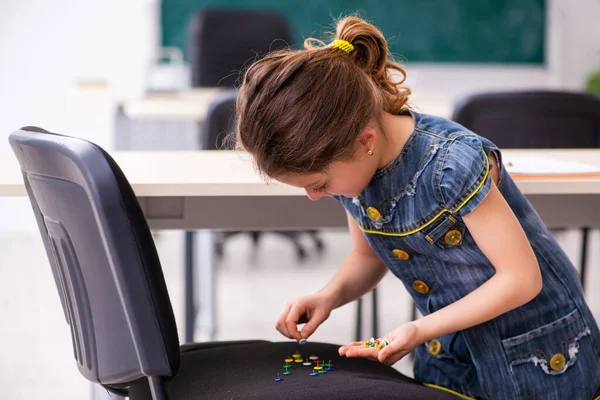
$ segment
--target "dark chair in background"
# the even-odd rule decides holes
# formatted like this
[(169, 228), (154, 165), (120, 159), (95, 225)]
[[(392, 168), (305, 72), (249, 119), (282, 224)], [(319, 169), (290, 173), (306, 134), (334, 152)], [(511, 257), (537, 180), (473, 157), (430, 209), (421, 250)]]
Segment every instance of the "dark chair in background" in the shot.
[(242, 71), (252, 62), (270, 51), (286, 47), (292, 44), (290, 25), (285, 18), (271, 11), (234, 9), (203, 9), (193, 15), (188, 26), (188, 54), (191, 72), (191, 81), (193, 87), (234, 87), (238, 83)]
[[(201, 144), (200, 147), (206, 150), (212, 150), (231, 149), (233, 145), (233, 139), (230, 134), (234, 130), (235, 112), (235, 103), (237, 96), (237, 90), (230, 89), (220, 92), (209, 107), (204, 125), (203, 134), (200, 135)], [(296, 251), (297, 256), (300, 261), (305, 260), (307, 253), (300, 240), (302, 235), (307, 234), (312, 240), (318, 253), (323, 251), (324, 245), (317, 231), (313, 230), (308, 230), (304, 231), (271, 231), (281, 236), (290, 240)], [(226, 239), (234, 235), (242, 233), (250, 233), (255, 247), (258, 243), (259, 239), (262, 232), (258, 231), (243, 232), (241, 231), (229, 231), (217, 234), (215, 240), (215, 251), (218, 256), (222, 256), (224, 243)]]
[[(422, 385), (379, 363), (338, 357), (336, 345), (311, 343), (301, 346), (294, 342), (274, 343), (263, 341), (217, 342), (179, 346), (176, 324), (158, 256), (145, 218), (133, 190), (115, 161), (101, 148), (85, 140), (53, 134), (36, 127), (27, 127), (10, 134), (9, 141), (21, 167), (25, 186), (34, 212), (72, 338), (74, 354), (80, 373), (91, 382), (98, 383), (111, 392), (135, 400), (254, 398), (276, 398), (299, 399), (322, 397), (333, 399), (363, 399), (369, 397), (384, 399), (454, 399), (451, 395)], [(283, 359), (299, 349), (306, 355), (314, 353), (336, 364), (336, 370), (325, 376), (313, 378), (299, 365), (293, 366), (294, 376), (276, 384), (273, 380), (282, 370)], [(303, 378), (311, 380), (309, 384), (298, 384)]]
[[(474, 132), (493, 141), (500, 149), (521, 148), (600, 148), (600, 97), (581, 93), (552, 91), (519, 91), (517, 92), (506, 92), (486, 93), (468, 96), (457, 103), (452, 119)], [(582, 228), (582, 243), (580, 259), (580, 278), (585, 290), (585, 282), (587, 259), (587, 251), (589, 228)]]

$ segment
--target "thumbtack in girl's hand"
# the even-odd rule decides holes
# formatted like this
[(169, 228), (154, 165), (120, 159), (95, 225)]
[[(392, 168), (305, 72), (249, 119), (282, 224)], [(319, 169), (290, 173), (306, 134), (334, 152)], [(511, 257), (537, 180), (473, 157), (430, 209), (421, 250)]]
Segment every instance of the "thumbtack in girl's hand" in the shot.
[(409, 322), (400, 326), (378, 341), (379, 345), (383, 343), (387, 340), (389, 344), (385, 345), (377, 346), (377, 342), (373, 341), (374, 346), (364, 345), (371, 342), (353, 342), (346, 346), (339, 347), (339, 355), (351, 358), (365, 358), (381, 362), (387, 365), (393, 365), (413, 350), (417, 346), (421, 343), (418, 333), (418, 328), (413, 322)]

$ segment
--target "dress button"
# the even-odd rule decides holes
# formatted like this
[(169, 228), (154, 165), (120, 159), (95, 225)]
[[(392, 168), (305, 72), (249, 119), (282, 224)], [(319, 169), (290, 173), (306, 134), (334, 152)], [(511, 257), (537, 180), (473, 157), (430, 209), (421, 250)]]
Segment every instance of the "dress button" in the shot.
[(566, 359), (564, 355), (560, 353), (557, 353), (552, 356), (550, 360), (550, 366), (553, 371), (559, 371), (563, 369), (566, 363)]
[(442, 349), (441, 343), (436, 339), (434, 339), (429, 342), (428, 347), (428, 351), (430, 355), (435, 356), (436, 356), (441, 353)]
[(399, 249), (394, 249), (392, 252), (393, 256), (399, 259), (404, 261), (409, 259), (410, 257), (408, 253), (403, 250)]
[(426, 294), (429, 293), (430, 290), (427, 284), (423, 281), (419, 280), (415, 280), (412, 285), (413, 285), (413, 288), (418, 292), (422, 294)]
[(375, 221), (375, 222), (382, 218), (380, 211), (373, 207), (368, 207), (367, 209), (367, 213), (371, 220)]
[(454, 229), (449, 231), (445, 234), (444, 239), (445, 243), (449, 246), (454, 246), (460, 244), (462, 240), (462, 235), (460, 231), (456, 229)]

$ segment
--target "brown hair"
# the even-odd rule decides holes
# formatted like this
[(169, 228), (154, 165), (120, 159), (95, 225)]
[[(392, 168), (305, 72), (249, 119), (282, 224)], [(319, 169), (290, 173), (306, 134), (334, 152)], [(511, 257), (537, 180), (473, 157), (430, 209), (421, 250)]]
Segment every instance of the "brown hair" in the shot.
[[(236, 106), (237, 121), (236, 128), (237, 145), (252, 154), (260, 172), (273, 178), (283, 174), (298, 174), (312, 172), (321, 172), (333, 161), (349, 160), (354, 156), (356, 139), (361, 131), (373, 121), (379, 126), (381, 111), (397, 114), (407, 107), (406, 102), (411, 90), (401, 86), (406, 77), (404, 69), (390, 59), (387, 43), (381, 32), (372, 25), (357, 17), (351, 16), (338, 21), (334, 39), (346, 40), (355, 48), (349, 53), (314, 39), (307, 39), (304, 44), (305, 50), (283, 50), (270, 53), (250, 66), (245, 75), (239, 93)], [(401, 80), (395, 83), (390, 73), (391, 69), (400, 72)]]

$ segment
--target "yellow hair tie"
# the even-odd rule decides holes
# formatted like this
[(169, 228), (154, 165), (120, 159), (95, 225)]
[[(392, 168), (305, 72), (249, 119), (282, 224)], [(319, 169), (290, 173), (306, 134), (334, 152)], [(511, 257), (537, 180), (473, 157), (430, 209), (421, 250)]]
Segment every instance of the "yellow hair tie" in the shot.
[(345, 40), (344, 40), (339, 39), (335, 40), (333, 44), (333, 48), (336, 48), (341, 50), (349, 54), (351, 52), (354, 50), (354, 46), (349, 42)]

